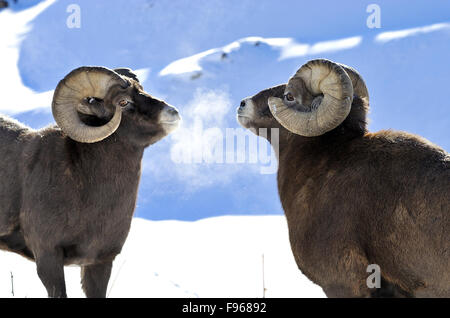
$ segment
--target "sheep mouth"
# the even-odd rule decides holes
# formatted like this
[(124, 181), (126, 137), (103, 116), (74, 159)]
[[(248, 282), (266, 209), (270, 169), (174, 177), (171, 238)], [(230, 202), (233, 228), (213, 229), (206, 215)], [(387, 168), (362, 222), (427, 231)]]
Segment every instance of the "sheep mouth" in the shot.
[(160, 121), (160, 124), (165, 125), (178, 125), (180, 121), (180, 119), (173, 119), (175, 120), (165, 121)]
[(159, 122), (159, 124), (163, 127), (164, 131), (168, 134), (178, 129), (179, 126), (181, 121), (181, 118), (175, 118), (172, 120), (164, 120)]
[(253, 118), (247, 115), (237, 114), (237, 118), (238, 122), (244, 125), (248, 125), (253, 119)]
[(244, 115), (238, 114), (237, 116), (237, 120), (240, 125), (245, 128), (249, 128), (253, 119), (251, 117)]
[(237, 117), (239, 118), (243, 118), (252, 119), (252, 117), (247, 113), (249, 112), (247, 112), (242, 109), (238, 108), (237, 113)]

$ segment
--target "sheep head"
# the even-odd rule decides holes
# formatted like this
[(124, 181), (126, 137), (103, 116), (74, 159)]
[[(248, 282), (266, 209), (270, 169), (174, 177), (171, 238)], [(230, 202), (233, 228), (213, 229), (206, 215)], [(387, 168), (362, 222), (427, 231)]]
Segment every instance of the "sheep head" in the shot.
[(112, 70), (102, 67), (80, 67), (69, 73), (64, 79), (60, 81), (55, 91), (52, 104), (53, 115), (59, 127), (73, 140), (84, 143), (93, 143), (101, 141), (114, 133), (122, 125), (127, 125), (129, 130), (139, 137), (140, 143), (149, 144), (154, 142), (168, 134), (178, 126), (180, 117), (176, 109), (162, 101), (152, 97), (144, 91), (135, 74), (129, 69), (123, 69)]
[(350, 67), (324, 59), (315, 59), (304, 64), (288, 82), (285, 89), (283, 98), (273, 97), (268, 97), (268, 104), (271, 112), (276, 119), (283, 127), (296, 134), (309, 137), (321, 135), (337, 127), (346, 119), (350, 112), (354, 95), (362, 99), (368, 99), (368, 92), (365, 83), (357, 71)]

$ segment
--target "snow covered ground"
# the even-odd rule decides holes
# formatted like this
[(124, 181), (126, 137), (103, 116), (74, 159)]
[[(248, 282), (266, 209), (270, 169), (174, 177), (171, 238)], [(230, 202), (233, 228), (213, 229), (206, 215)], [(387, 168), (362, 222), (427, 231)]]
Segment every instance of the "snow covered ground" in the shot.
[[(298, 270), (291, 252), (288, 237), (285, 216), (222, 216), (193, 222), (173, 221), (150, 221), (138, 218), (133, 219), (131, 231), (121, 254), (116, 258), (108, 290), (108, 297), (263, 297), (263, 256), (264, 254), (264, 280), (266, 289), (266, 297), (325, 297), (322, 289), (310, 281)], [(0, 297), (12, 297), (11, 289), (11, 272), (14, 276), (14, 297), (46, 297), (46, 292), (36, 273), (35, 264), (15, 254), (0, 251)], [(84, 297), (80, 284), (80, 269), (74, 266), (65, 268), (68, 297)]]

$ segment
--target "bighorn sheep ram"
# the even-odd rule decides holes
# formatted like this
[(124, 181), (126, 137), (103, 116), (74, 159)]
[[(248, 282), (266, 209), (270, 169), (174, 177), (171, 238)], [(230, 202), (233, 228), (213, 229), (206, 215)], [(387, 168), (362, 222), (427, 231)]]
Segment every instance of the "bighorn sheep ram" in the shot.
[[(450, 156), (443, 149), (420, 137), (408, 133), (388, 130), (375, 133), (368, 132), (366, 117), (369, 106), (369, 96), (364, 81), (353, 68), (324, 59), (316, 59), (308, 62), (300, 68), (287, 84), (270, 88), (242, 101), (237, 111), (239, 123), (257, 134), (260, 128), (279, 128), (279, 138), (279, 163), (277, 180), (280, 199), (287, 218), (291, 247), (298, 267), (309, 279), (321, 286), (328, 297), (450, 297)], [(367, 280), (373, 271), (366, 272), (369, 264), (377, 264), (380, 269), (381, 288), (368, 288)], [(269, 135), (268, 140), (276, 148)]]
[(180, 117), (176, 109), (144, 92), (135, 74), (129, 69), (112, 70), (101, 67), (82, 67), (72, 71), (58, 85), (53, 96), (52, 109), (55, 120), (58, 125), (35, 131), (5, 117), (0, 117), (0, 204), (0, 248), (17, 253), (36, 262), (38, 274), (50, 297), (66, 297), (64, 265), (74, 264), (81, 266), (82, 286), (87, 297), (105, 297), (114, 258), (119, 254), (128, 234), (136, 201), (141, 170), (141, 162), (145, 148), (161, 139), (177, 127)]

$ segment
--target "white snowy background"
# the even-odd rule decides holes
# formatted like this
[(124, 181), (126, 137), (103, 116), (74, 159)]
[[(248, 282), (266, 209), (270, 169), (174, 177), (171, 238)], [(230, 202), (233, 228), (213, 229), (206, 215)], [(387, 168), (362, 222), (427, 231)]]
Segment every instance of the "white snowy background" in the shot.
[[(175, 221), (151, 221), (138, 218), (134, 219), (130, 233), (122, 252), (115, 260), (108, 290), (108, 297), (263, 297), (266, 287), (265, 297), (324, 297), (323, 290), (299, 273), (290, 249), (285, 218), (281, 216), (226, 216), (203, 219), (195, 222)], [(0, 297), (12, 297), (11, 272), (13, 276), (15, 297), (46, 297), (46, 291), (36, 273), (35, 264), (11, 253), (0, 252)], [(84, 297), (80, 284), (80, 268), (68, 266), (65, 270), (68, 297)]]
[[(260, 175), (260, 164), (241, 163), (231, 164), (200, 163), (190, 164), (173, 162), (170, 155), (179, 151), (193, 152), (222, 143), (222, 136), (213, 133), (236, 127), (235, 112), (240, 100), (265, 88), (285, 82), (307, 60), (320, 57), (328, 58), (355, 67), (365, 78), (371, 97), (370, 130), (397, 129), (419, 134), (449, 150), (450, 146), (449, 104), (446, 97), (450, 80), (450, 3), (443, 1), (376, 1), (381, 9), (381, 28), (368, 29), (366, 8), (373, 1), (336, 1), (326, 0), (303, 3), (299, 1), (256, 1), (184, 0), (174, 1), (140, 0), (90, 1), (20, 0), (9, 9), (0, 10), (0, 85), (2, 92), (0, 111), (36, 129), (53, 123), (50, 107), (53, 90), (66, 73), (81, 65), (103, 65), (111, 68), (125, 66), (136, 70), (147, 91), (177, 107), (182, 114), (183, 123), (179, 130), (146, 151), (138, 204), (130, 235), (122, 253), (115, 262), (108, 293), (109, 297), (263, 297), (263, 254), (266, 297), (324, 297), (323, 291), (298, 271), (289, 247), (286, 222), (278, 199), (275, 175)], [(0, 252), (0, 297), (11, 297), (11, 273), (13, 277), (15, 297), (45, 297), (46, 293), (35, 272), (34, 264), (11, 253)], [(66, 272), (69, 297), (82, 297), (78, 267), (67, 267)], [(66, 22), (69, 15), (67, 7), (75, 3), (81, 8), (81, 28), (68, 28)], [(194, 130), (213, 136), (206, 140), (197, 139)]]

